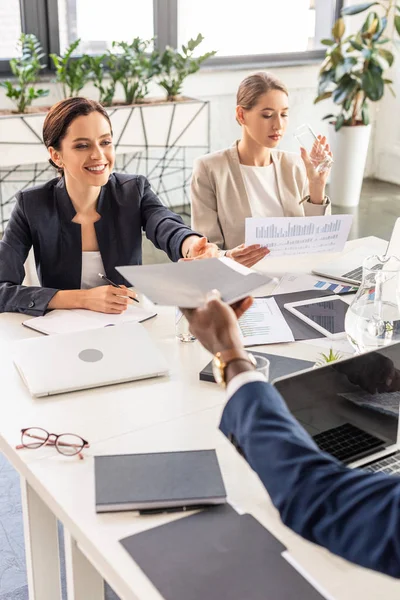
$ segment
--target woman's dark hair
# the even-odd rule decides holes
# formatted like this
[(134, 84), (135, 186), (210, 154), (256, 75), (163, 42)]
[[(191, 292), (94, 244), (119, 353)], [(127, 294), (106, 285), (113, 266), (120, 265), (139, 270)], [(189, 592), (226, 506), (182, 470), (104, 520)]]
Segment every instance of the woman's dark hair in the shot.
[(255, 106), (262, 95), (272, 90), (279, 90), (288, 95), (288, 90), (281, 80), (275, 76), (270, 72), (257, 72), (245, 78), (240, 84), (237, 93), (237, 105), (242, 106), (244, 109), (249, 110)]
[[(96, 101), (81, 97), (68, 98), (57, 103), (52, 106), (46, 116), (43, 127), (43, 140), (46, 148), (53, 147), (57, 150), (60, 150), (62, 141), (65, 136), (70, 125), (75, 118), (88, 115), (93, 112), (99, 112), (108, 121), (112, 134), (112, 125), (108, 114), (102, 105)], [(50, 158), (49, 160), (50, 164), (57, 169), (59, 173), (63, 174), (63, 169), (59, 168)]]

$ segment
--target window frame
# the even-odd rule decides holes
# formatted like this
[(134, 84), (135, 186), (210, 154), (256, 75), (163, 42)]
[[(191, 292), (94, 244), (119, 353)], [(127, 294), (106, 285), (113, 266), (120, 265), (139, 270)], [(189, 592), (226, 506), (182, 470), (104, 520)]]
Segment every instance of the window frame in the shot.
[[(51, 53), (60, 54), (60, 40), (58, 22), (58, 0), (20, 0), (21, 20), (21, 31), (35, 34), (38, 38), (47, 57)], [(301, 65), (320, 62), (325, 57), (325, 49), (320, 49), (301, 52), (282, 53), (259, 55), (236, 55), (220, 57), (216, 56), (205, 61), (202, 68), (223, 70), (224, 69), (252, 68), (256, 67)], [(153, 0), (153, 8), (154, 34), (156, 38), (156, 46), (161, 52), (168, 45), (176, 48), (178, 39), (178, 0)], [(334, 21), (338, 18), (343, 5), (344, 0), (331, 0)], [(0, 59), (0, 77), (10, 76), (9, 59)], [(45, 66), (49, 70), (53, 69), (49, 57)], [(78, 0), (68, 0), (73, 4)]]

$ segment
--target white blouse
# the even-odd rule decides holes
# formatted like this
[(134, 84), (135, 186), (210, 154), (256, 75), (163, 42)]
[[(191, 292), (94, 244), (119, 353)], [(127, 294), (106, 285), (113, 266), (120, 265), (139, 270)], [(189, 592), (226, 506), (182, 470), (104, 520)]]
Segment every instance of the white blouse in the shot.
[(96, 251), (94, 252), (82, 252), (82, 260), (81, 283), (81, 289), (88, 289), (104, 285), (104, 281), (99, 277), (99, 273), (105, 274), (104, 268), (100, 252)]
[(271, 165), (261, 167), (257, 166), (240, 165), (241, 173), (243, 178), (251, 209), (252, 217), (283, 217), (284, 213), (279, 194), (274, 163), (269, 164)]

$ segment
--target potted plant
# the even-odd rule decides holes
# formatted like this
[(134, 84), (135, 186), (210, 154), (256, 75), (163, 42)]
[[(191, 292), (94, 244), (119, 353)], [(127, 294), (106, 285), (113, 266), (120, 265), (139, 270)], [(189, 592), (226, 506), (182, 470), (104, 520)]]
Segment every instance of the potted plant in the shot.
[(149, 53), (149, 47), (153, 42), (153, 40), (143, 40), (137, 37), (130, 44), (126, 42), (113, 42), (112, 47), (117, 51), (109, 54), (108, 61), (110, 74), (114, 82), (120, 82), (124, 91), (124, 104), (131, 105), (142, 101), (148, 93), (148, 85), (151, 80), (160, 70), (158, 52), (154, 50)]
[[(319, 73), (318, 92), (315, 103), (330, 98), (338, 108), (338, 114), (327, 114), (323, 119), (329, 119), (331, 124), (330, 139), (334, 157), (330, 185), (330, 194), (334, 203), (343, 206), (356, 206), (359, 201), (371, 130), (369, 110), (370, 103), (380, 101), (387, 87), (394, 95), (391, 79), (387, 78), (386, 71), (393, 65), (394, 57), (392, 50), (395, 35), (400, 33), (400, 4), (395, 0), (382, 0), (378, 2), (369, 2), (344, 8), (341, 12), (342, 17), (335, 22), (332, 31), (332, 38), (320, 40), (327, 47), (326, 55)], [(369, 11), (360, 29), (346, 36), (345, 17)], [(393, 34), (388, 35), (387, 31), (389, 23), (394, 23)], [(375, 6), (377, 10), (368, 10)]]
[(168, 101), (175, 101), (181, 92), (184, 80), (190, 75), (198, 71), (202, 62), (216, 54), (216, 51), (208, 52), (198, 57), (193, 56), (195, 50), (203, 40), (203, 36), (199, 34), (196, 39), (190, 39), (187, 45), (182, 45), (182, 52), (167, 46), (160, 58), (161, 71), (159, 76), (158, 83), (166, 92)]
[(314, 368), (317, 368), (336, 361), (342, 359), (343, 357), (340, 352), (336, 352), (331, 348), (330, 348), (328, 353), (327, 354), (323, 353), (320, 353), (318, 358), (316, 362), (315, 363)]
[(56, 81), (62, 85), (63, 95), (64, 98), (78, 96), (82, 89), (90, 79), (90, 70), (88, 62), (88, 57), (85, 55), (79, 58), (72, 58), (73, 53), (82, 40), (78, 39), (69, 45), (62, 57), (55, 54), (49, 55), (53, 62), (56, 72)]
[(34, 87), (37, 81), (41, 70), (46, 67), (40, 62), (44, 55), (41, 46), (35, 35), (22, 33), (19, 39), (18, 48), (18, 58), (14, 58), (10, 60), (10, 67), (12, 72), (16, 79), (16, 82), (9, 80), (0, 83), (1, 87), (5, 88), (7, 97), (11, 99), (16, 105), (18, 113), (26, 113), (34, 100), (49, 95), (49, 90)]

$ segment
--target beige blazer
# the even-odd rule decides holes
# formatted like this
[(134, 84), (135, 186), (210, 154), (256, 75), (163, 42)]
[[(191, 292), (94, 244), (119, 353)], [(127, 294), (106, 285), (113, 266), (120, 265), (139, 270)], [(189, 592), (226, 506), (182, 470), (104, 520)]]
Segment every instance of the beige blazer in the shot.
[[(245, 242), (245, 218), (252, 216), (249, 202), (241, 172), (236, 141), (233, 146), (227, 149), (203, 156), (195, 161), (191, 184), (192, 228), (206, 236), (210, 242), (216, 243), (221, 249), (230, 249)], [(313, 204), (307, 201), (300, 203), (308, 194), (308, 182), (304, 165), (300, 156), (285, 151), (271, 150), (271, 156), (276, 169), (277, 184), (285, 216), (317, 216), (331, 213), (330, 201), (323, 205)]]

